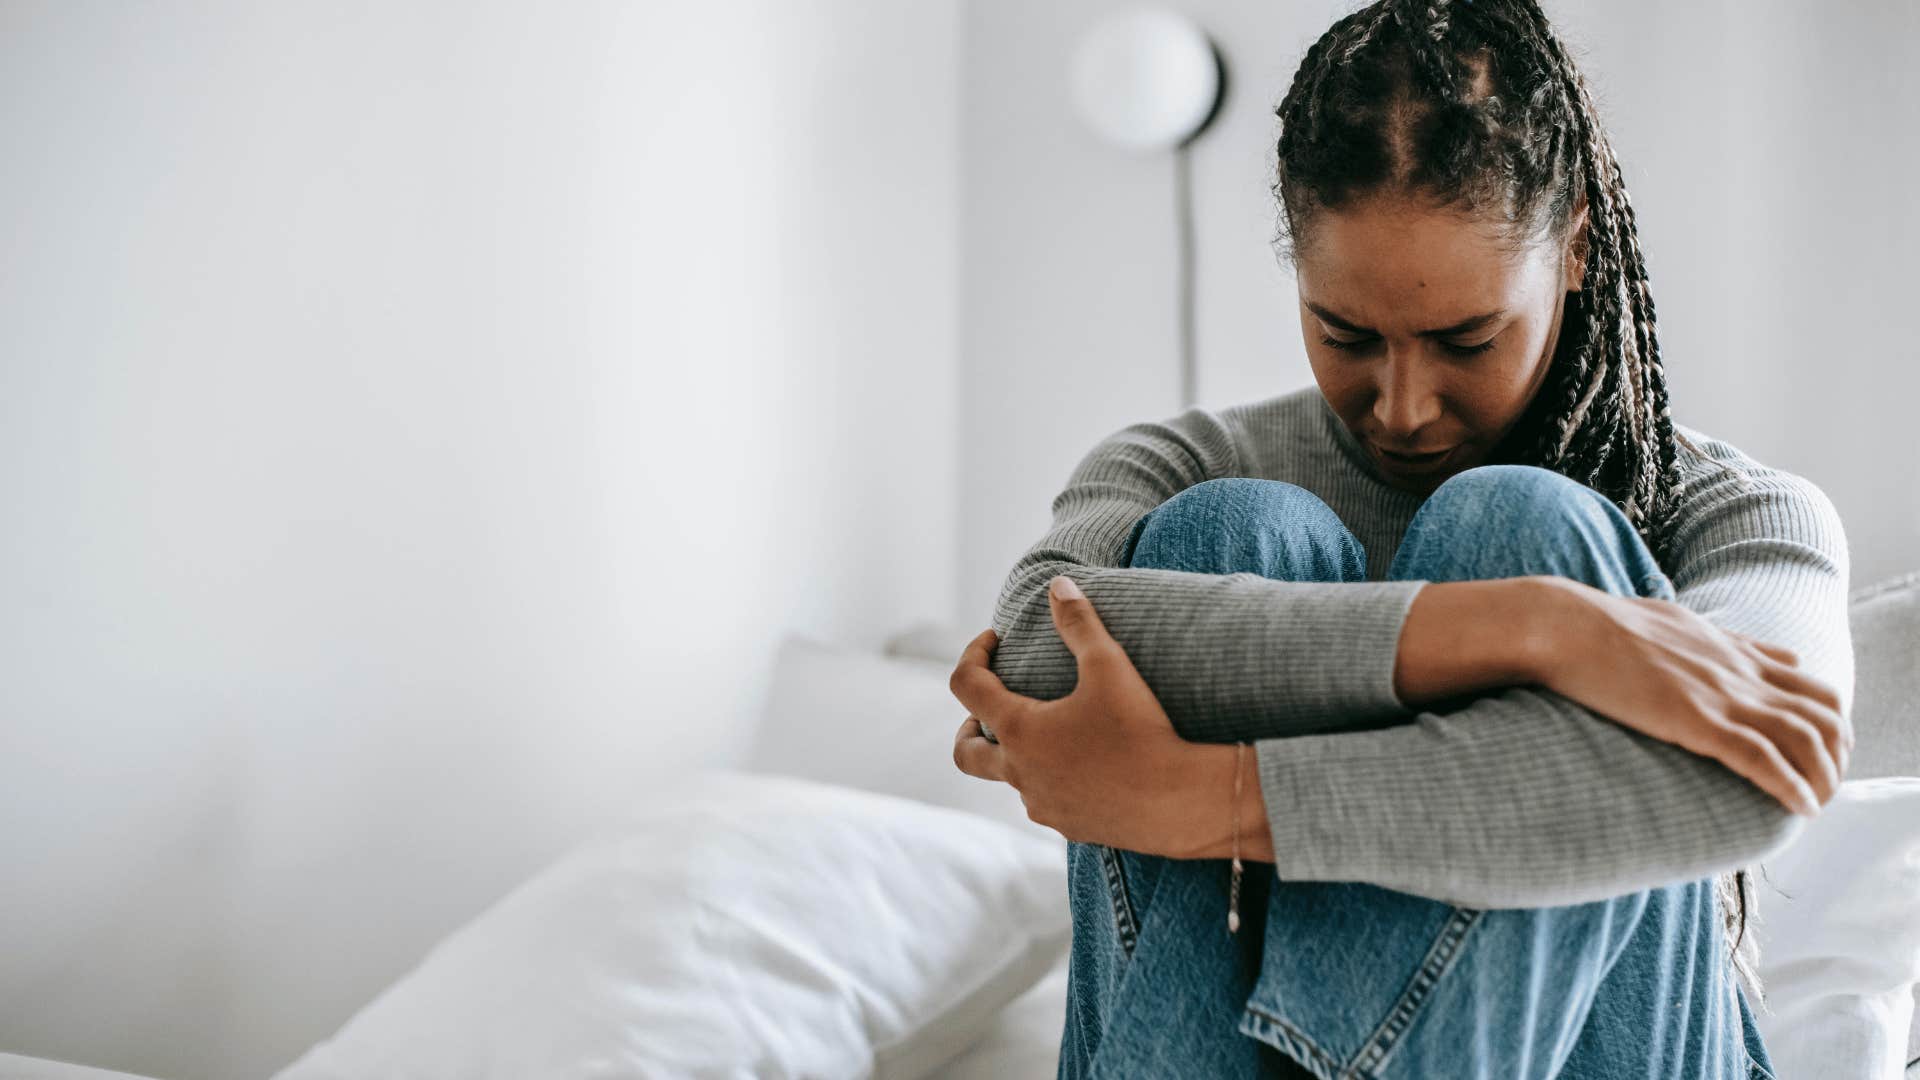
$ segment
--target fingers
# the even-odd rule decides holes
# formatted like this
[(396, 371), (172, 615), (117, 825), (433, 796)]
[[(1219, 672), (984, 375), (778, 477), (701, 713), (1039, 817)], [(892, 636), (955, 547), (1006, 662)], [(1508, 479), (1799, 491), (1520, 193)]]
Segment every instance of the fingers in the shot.
[(1782, 664), (1797, 668), (1800, 662), (1799, 655), (1789, 648), (1764, 641), (1739, 632), (1730, 632), (1743, 641)]
[[(1829, 683), (1811, 674), (1793, 662), (1782, 661), (1767, 668), (1766, 673), (1769, 680), (1777, 685), (1809, 698), (1838, 713), (1842, 706), (1842, 702), (1836, 689)], [(1783, 650), (1787, 655), (1793, 655), (1790, 650)]]
[(1006, 781), (1002, 748), (985, 737), (978, 719), (970, 715), (961, 725), (956, 735), (953, 753), (955, 766), (962, 772), (985, 780)]
[(1801, 778), (1811, 789), (1818, 804), (1823, 805), (1831, 799), (1840, 782), (1840, 766), (1819, 728), (1793, 708), (1784, 696), (1769, 707), (1760, 708), (1749, 716), (1748, 725), (1768, 738), (1791, 764)]
[(997, 643), (997, 634), (990, 627), (967, 644), (949, 679), (950, 692), (973, 713), (992, 716), (1002, 736), (1029, 700), (1008, 690), (988, 666), (991, 651)]
[(1768, 671), (1768, 678), (1781, 692), (1782, 706), (1795, 712), (1816, 730), (1828, 755), (1837, 765), (1842, 775), (1848, 770), (1854, 738), (1850, 723), (1841, 711), (1839, 698), (1830, 685), (1797, 669), (1778, 667)]
[(1734, 721), (1721, 725), (1706, 752), (1795, 812), (1810, 817), (1817, 816), (1819, 806), (1813, 791), (1772, 740), (1754, 728)]
[[(1733, 717), (1730, 727), (1745, 730), (1738, 744), (1722, 743), (1732, 756), (1714, 755), (1797, 812), (1811, 816), (1833, 797), (1848, 764), (1852, 732), (1839, 711), (1839, 699), (1830, 686), (1799, 668), (1800, 657), (1794, 650), (1735, 631), (1726, 632), (1757, 658), (1763, 693)], [(1766, 743), (1764, 750), (1753, 743)]]
[(1842, 703), (1838, 693), (1829, 683), (1810, 674), (1799, 666), (1799, 657), (1793, 650), (1742, 635), (1735, 635), (1774, 662), (1762, 665), (1767, 681), (1785, 693), (1786, 699), (1782, 704), (1800, 715), (1818, 731), (1829, 755), (1843, 775), (1848, 767), (1854, 739), (1851, 726), (1841, 711)]
[(1769, 680), (1784, 688), (1806, 697), (1835, 712), (1841, 709), (1842, 703), (1838, 693), (1832, 685), (1798, 667), (1781, 664), (1770, 668), (1767, 673)]
[(1090, 662), (1105, 662), (1118, 646), (1096, 613), (1090, 601), (1071, 577), (1061, 574), (1049, 581), (1048, 595), (1053, 622), (1064, 643), (1084, 668)]

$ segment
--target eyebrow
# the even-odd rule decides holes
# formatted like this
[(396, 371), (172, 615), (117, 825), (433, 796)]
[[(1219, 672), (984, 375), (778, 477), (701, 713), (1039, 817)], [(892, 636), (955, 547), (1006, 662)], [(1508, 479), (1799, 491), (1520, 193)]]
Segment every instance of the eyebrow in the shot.
[[(1482, 328), (1506, 315), (1504, 309), (1473, 316), (1447, 327), (1416, 332), (1418, 336), (1443, 337), (1465, 333)], [(1304, 301), (1305, 305), (1317, 316), (1334, 327), (1352, 333), (1376, 333), (1372, 329), (1355, 324), (1341, 317), (1311, 301)]]

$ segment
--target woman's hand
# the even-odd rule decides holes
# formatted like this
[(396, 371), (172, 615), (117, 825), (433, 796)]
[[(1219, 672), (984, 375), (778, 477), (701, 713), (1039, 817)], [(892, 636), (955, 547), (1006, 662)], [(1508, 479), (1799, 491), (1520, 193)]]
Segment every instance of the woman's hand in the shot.
[(1725, 630), (1680, 604), (1660, 599), (1620, 596), (1555, 577), (1565, 594), (1578, 599), (1567, 632), (1554, 635), (1554, 653), (1539, 669), (1541, 684), (1623, 725), (1721, 762), (1797, 812), (1813, 817), (1832, 796), (1847, 768), (1854, 737), (1835, 688), (1798, 668), (1798, 657), (1788, 649)]
[[(956, 734), (954, 764), (969, 775), (1009, 783), (1018, 790), (1031, 820), (1057, 830), (1068, 839), (1177, 858), (1196, 858), (1209, 849), (1230, 809), (1230, 787), (1217, 798), (1196, 797), (1196, 792), (1230, 779), (1230, 771), (1209, 781), (1198, 773), (1200, 763), (1214, 761), (1176, 733), (1159, 702), (1071, 578), (1061, 575), (1051, 581), (1048, 594), (1053, 622), (1077, 662), (1078, 684), (1068, 696), (1047, 702), (1010, 692), (987, 665), (998, 636), (989, 628), (968, 644), (950, 678), (950, 690), (971, 712)], [(983, 719), (999, 739), (995, 744), (981, 732)]]

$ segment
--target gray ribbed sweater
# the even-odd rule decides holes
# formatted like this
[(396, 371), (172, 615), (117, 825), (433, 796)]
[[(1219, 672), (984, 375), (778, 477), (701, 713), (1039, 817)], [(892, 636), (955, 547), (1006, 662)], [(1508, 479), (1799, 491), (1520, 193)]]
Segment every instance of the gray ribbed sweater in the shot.
[[(1399, 633), (1421, 581), (1382, 580), (1422, 496), (1390, 488), (1316, 387), (1219, 410), (1193, 407), (1166, 421), (1135, 423), (1104, 439), (1079, 462), (1053, 504), (1053, 525), (1014, 566), (996, 603), (994, 670), (1012, 691), (1046, 700), (1066, 695), (1076, 682), (1076, 665), (1052, 625), (1044, 588), (1054, 574), (1071, 574), (1158, 697), (1180, 736), (1196, 742), (1253, 741), (1280, 879), (1364, 881), (1468, 907), (1531, 907), (1583, 902), (1745, 867), (1790, 841), (1807, 822), (1717, 761), (1632, 731), (1557, 693), (1530, 686), (1490, 692), (1444, 714), (1409, 709), (1391, 689)], [(1680, 449), (1687, 493), (1669, 574), (1681, 603), (1722, 627), (1790, 647), (1810, 672), (1837, 687), (1850, 714), (1854, 665), (1847, 616), (1848, 550), (1839, 517), (1825, 494), (1804, 478), (1760, 464), (1724, 442), (1676, 424), (1707, 456)], [(1365, 547), (1369, 582), (1323, 583), (1124, 567), (1119, 558), (1132, 524), (1170, 496), (1205, 479), (1237, 476), (1285, 480), (1314, 492), (1336, 512)]]

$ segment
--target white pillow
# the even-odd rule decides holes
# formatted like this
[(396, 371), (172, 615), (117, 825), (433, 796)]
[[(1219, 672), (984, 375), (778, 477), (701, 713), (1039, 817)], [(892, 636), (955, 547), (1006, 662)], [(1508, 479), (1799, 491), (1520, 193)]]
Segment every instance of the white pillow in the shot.
[(812, 781), (725, 771), (690, 774), (653, 793), (628, 826), (561, 859), (439, 943), (419, 965), (285, 1070), (277, 1080), (673, 1077), (921, 1077), (978, 1039), (995, 1012), (1039, 980), (1066, 950), (1070, 928), (1064, 860), (1052, 845), (979, 816)]
[(1920, 967), (1920, 777), (1888, 777), (1846, 782), (1791, 846), (1764, 862), (1750, 932), (1756, 934), (1765, 1002), (1755, 1015), (1777, 1075), (1784, 1078), (1821, 1077), (1899, 1078), (1903, 1073)]
[(953, 740), (968, 711), (949, 691), (948, 681), (959, 652), (945, 662), (895, 657), (788, 636), (777, 653), (763, 718), (747, 752), (746, 767), (755, 771), (790, 775), (884, 793), (985, 815), (1053, 844), (1064, 867), (1067, 842), (1058, 832), (1030, 820), (1017, 790), (1004, 783), (982, 780), (960, 771), (953, 762)]

